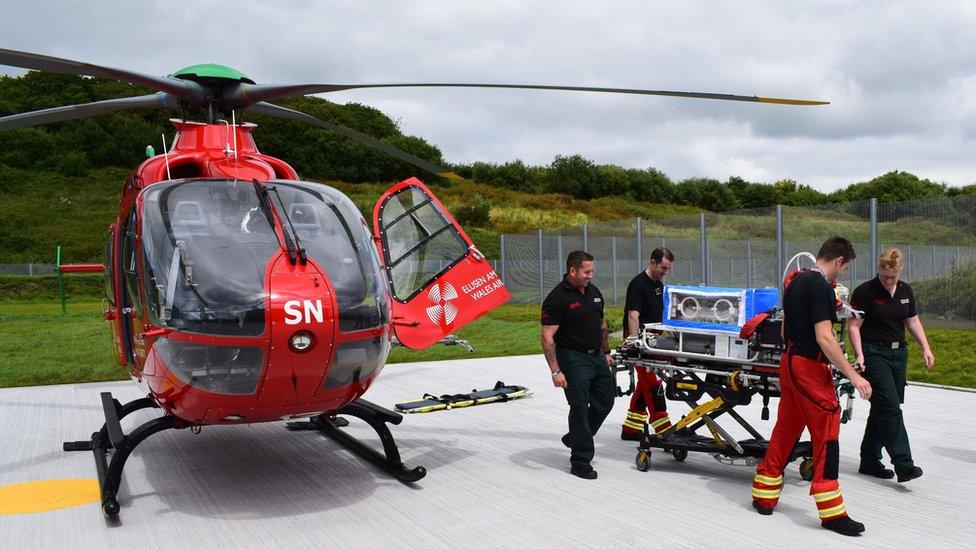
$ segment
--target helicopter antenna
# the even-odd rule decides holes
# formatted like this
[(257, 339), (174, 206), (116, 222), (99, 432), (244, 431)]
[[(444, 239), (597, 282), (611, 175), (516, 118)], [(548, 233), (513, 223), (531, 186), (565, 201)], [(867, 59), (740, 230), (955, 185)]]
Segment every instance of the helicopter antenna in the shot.
[(161, 134), (162, 141), (163, 147), (164, 161), (166, 166), (167, 176), (167, 180), (172, 180), (169, 161), (168, 158), (168, 150), (165, 138), (165, 134)]

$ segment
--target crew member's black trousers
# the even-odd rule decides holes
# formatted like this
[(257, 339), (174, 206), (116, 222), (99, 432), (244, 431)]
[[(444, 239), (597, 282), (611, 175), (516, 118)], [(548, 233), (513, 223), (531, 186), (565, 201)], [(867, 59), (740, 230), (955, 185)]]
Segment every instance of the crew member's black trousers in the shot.
[(569, 436), (568, 441), (571, 448), (571, 464), (589, 464), (594, 455), (594, 445), (593, 438), (612, 408), (616, 392), (616, 388), (610, 368), (602, 351), (592, 354), (566, 349), (557, 348), (556, 353), (559, 367), (567, 379), (566, 398), (570, 408), (568, 420), (569, 428)]

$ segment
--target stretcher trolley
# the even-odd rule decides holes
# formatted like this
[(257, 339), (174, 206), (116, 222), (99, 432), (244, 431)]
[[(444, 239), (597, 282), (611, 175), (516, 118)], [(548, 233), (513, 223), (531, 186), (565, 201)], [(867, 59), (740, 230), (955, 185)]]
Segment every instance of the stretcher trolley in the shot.
[[(618, 395), (630, 394), (634, 389), (634, 369), (643, 368), (660, 376), (667, 400), (686, 402), (692, 409), (665, 431), (655, 434), (645, 425), (635, 460), (637, 470), (648, 471), (653, 447), (670, 453), (676, 461), (684, 461), (690, 452), (705, 452), (722, 462), (756, 464), (765, 454), (769, 441), (736, 411), (735, 407), (750, 404), (754, 396), (762, 399), (761, 419), (769, 420), (769, 400), (779, 397), (779, 360), (785, 350), (781, 334), (782, 315), (776, 304), (778, 296), (775, 289), (748, 290), (721, 288), (669, 286), (665, 288), (665, 314), (663, 323), (643, 325), (641, 333), (613, 351), (616, 373), (630, 373), (629, 390), (618, 387)], [(810, 480), (814, 474), (810, 441), (799, 441), (793, 450), (789, 461), (800, 459), (799, 472), (803, 479)], [(853, 386), (836, 372), (834, 379), (839, 398), (848, 397), (841, 422), (849, 421), (852, 411)], [(730, 417), (752, 437), (738, 440), (717, 422), (722, 415)], [(835, 323), (835, 333), (841, 343), (845, 318)]]

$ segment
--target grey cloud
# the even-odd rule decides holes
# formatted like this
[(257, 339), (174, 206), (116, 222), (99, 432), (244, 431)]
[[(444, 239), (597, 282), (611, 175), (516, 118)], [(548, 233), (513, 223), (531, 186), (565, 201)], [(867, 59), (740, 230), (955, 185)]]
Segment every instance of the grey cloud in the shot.
[(206, 60), (233, 66), (260, 82), (472, 81), (594, 85), (718, 92), (832, 100), (828, 107), (802, 108), (671, 99), (467, 90), (378, 90), (332, 94), (330, 100), (368, 103), (399, 119), (404, 129), (438, 145), (450, 162), (523, 160), (534, 164), (547, 164), (554, 155), (579, 153), (595, 161), (639, 168), (655, 166), (677, 179), (700, 175), (722, 179), (734, 174), (765, 182), (788, 177), (827, 190), (898, 168), (954, 184), (971, 184), (976, 161), (971, 152), (976, 130), (976, 45), (970, 39), (976, 13), (970, 2), (851, 1), (718, 3), (712, 2), (622, 2), (460, 1), (363, 3), (351, 1), (244, 2), (201, 0), (177, 8), (172, 2), (6, 0), (0, 8), (2, 46), (163, 74)]

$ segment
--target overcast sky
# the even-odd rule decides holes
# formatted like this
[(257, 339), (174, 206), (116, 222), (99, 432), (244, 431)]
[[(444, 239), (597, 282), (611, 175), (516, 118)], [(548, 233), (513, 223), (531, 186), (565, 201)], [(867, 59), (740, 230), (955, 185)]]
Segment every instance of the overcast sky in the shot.
[[(364, 103), (380, 109), (399, 122), (403, 130), (437, 145), (449, 162), (522, 160), (529, 164), (549, 164), (555, 155), (580, 154), (593, 161), (633, 168), (657, 167), (675, 180), (703, 175), (724, 180), (731, 175), (768, 183), (788, 177), (826, 191), (897, 169), (954, 185), (976, 183), (976, 2), (900, 1), (627, 2), (441, 1), (163, 1), (109, 0), (87, 1), (5, 0), (0, 6), (0, 46), (162, 75), (199, 62), (216, 62), (237, 68), (259, 83), (344, 83), (428, 81), (554, 84), (678, 90), (830, 100), (825, 107), (792, 107), (750, 103), (558, 92), (401, 89), (351, 91), (322, 96), (334, 101)], [(0, 66), (9, 75), (23, 72)]]

